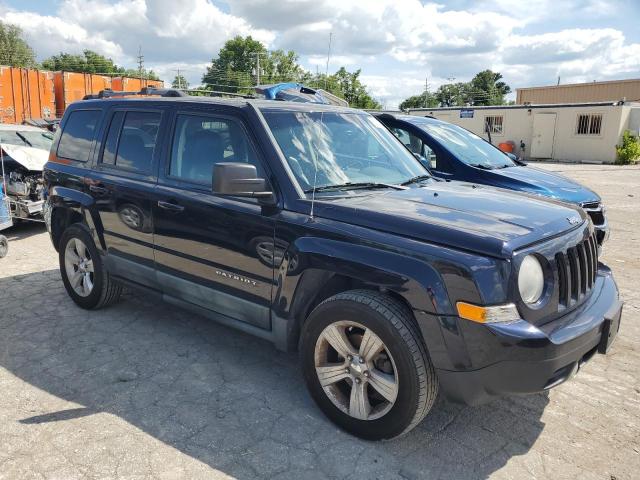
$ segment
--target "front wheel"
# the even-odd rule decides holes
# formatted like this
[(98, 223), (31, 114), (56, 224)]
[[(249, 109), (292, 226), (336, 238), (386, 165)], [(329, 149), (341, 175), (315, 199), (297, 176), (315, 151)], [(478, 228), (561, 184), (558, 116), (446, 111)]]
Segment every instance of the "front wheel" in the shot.
[(8, 240), (4, 235), (0, 235), (0, 258), (2, 258), (6, 256), (7, 255), (9, 246), (8, 245)]
[(78, 306), (87, 309), (98, 309), (110, 305), (118, 300), (122, 291), (122, 287), (114, 282), (104, 267), (101, 257), (88, 231), (80, 225), (74, 223), (64, 231), (60, 241), (59, 258), (60, 268), (64, 285), (69, 295)]
[(326, 415), (339, 426), (358, 437), (373, 440), (392, 438), (406, 433), (418, 424), (433, 406), (438, 392), (437, 378), (410, 311), (401, 303), (390, 297), (372, 291), (356, 290), (336, 295), (326, 300), (314, 309), (304, 325), (301, 338), (301, 351), (305, 381), (313, 398)]

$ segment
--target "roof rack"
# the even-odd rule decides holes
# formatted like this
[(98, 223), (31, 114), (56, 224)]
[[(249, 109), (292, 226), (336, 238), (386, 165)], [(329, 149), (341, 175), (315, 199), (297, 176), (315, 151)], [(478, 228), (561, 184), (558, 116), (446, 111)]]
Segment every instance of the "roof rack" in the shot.
[(144, 96), (153, 96), (151, 95), (166, 97), (184, 97), (188, 95), (178, 89), (160, 89), (152, 87), (145, 87), (138, 91), (114, 91), (110, 89), (106, 89), (102, 90), (96, 94), (85, 95), (82, 100), (99, 99), (118, 97), (133, 96), (137, 95)]

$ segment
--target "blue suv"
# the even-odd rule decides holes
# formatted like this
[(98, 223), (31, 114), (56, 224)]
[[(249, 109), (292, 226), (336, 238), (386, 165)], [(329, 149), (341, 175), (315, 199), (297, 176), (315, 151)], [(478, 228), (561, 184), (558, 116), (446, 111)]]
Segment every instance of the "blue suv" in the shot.
[(482, 138), (459, 126), (430, 117), (382, 112), (372, 112), (376, 118), (389, 128), (414, 154), (422, 156), (428, 160), (430, 169), (435, 176), (440, 178), (470, 182), (536, 194), (579, 205), (588, 213), (594, 223), (599, 246), (605, 241), (609, 233), (601, 198), (593, 191), (563, 176), (534, 168), (512, 158)]

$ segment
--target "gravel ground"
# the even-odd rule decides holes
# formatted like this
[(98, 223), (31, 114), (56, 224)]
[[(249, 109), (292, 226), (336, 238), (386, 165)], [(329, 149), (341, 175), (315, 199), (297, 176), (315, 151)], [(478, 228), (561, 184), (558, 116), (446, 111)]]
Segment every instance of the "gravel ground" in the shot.
[(640, 305), (640, 168), (547, 164), (541, 167), (566, 174), (597, 190), (604, 198), (613, 232), (602, 259), (613, 268), (626, 304), (619, 337), (610, 356), (595, 356), (574, 379), (545, 394), (504, 399), (479, 408), (462, 407), (440, 400), (426, 420), (407, 436), (395, 441), (376, 443), (360, 441), (337, 430), (320, 413), (307, 394), (298, 369), (296, 355), (279, 353), (269, 344), (165, 305), (156, 305), (135, 294), (108, 310), (90, 313), (75, 307), (63, 289), (55, 253), (41, 225), (21, 225), (8, 231), (11, 252), (0, 264), (0, 479), (151, 478), (182, 479), (215, 478), (356, 478), (360, 479), (477, 478), (631, 479), (640, 477), (640, 329), (637, 322)]

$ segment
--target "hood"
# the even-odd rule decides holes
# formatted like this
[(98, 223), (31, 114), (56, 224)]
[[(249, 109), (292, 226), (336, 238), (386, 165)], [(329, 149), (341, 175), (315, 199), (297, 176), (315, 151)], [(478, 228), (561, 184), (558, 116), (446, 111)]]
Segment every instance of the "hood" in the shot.
[(493, 186), (511, 189), (517, 189), (567, 202), (579, 204), (583, 202), (589, 202), (600, 201), (600, 197), (593, 191), (561, 175), (528, 166), (518, 166), (501, 169), (483, 171), (487, 182)]
[(31, 147), (14, 145), (2, 143), (0, 146), (8, 156), (25, 168), (30, 171), (42, 171), (46, 162), (48, 161), (49, 151)]
[(459, 182), (429, 182), (423, 186), (402, 190), (376, 191), (369, 195), (357, 195), (346, 197), (316, 199), (316, 211), (318, 216), (443, 245), (496, 257), (509, 258), (513, 251), (584, 225), (586, 214), (578, 207), (530, 195)]

